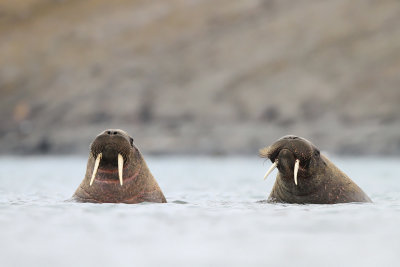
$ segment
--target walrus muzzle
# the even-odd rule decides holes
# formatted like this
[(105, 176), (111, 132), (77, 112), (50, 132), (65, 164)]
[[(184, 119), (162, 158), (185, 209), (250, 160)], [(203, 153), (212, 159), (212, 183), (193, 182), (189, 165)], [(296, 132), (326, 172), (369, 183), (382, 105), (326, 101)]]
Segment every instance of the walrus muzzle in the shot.
[[(273, 164), (268, 170), (264, 177), (264, 181), (272, 171), (279, 166), (281, 171), (285, 173), (289, 173), (293, 171), (293, 179), (296, 186), (298, 185), (298, 173), (301, 165), (307, 167), (311, 158), (313, 154), (320, 154), (319, 150), (310, 143), (304, 142), (304, 139), (294, 136), (285, 136), (272, 145), (261, 150), (260, 151), (260, 156), (262, 157), (269, 158)], [(301, 168), (303, 172), (306, 168)]]
[(125, 161), (126, 163), (127, 158), (133, 147), (133, 139), (128, 140), (123, 134), (118, 131), (114, 131), (108, 130), (98, 136), (93, 142), (91, 146), (91, 152), (93, 156), (96, 160), (94, 166), (91, 178), (89, 185), (92, 186), (101, 162), (105, 168), (115, 168), (115, 165), (117, 165), (119, 182), (122, 187), (123, 183), (123, 166)]

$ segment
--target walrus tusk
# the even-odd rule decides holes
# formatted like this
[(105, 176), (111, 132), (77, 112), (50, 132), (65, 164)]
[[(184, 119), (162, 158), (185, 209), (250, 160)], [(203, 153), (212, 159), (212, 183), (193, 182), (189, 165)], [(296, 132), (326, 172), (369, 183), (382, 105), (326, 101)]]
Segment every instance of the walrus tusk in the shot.
[(90, 186), (92, 185), (98, 169), (100, 161), (102, 157), (102, 153), (99, 153), (97, 156), (94, 167), (92, 175), (90, 182)]
[(118, 154), (118, 169), (120, 184), (122, 187), (123, 183), (123, 158), (121, 154)]
[(299, 159), (296, 159), (294, 169), (294, 181), (296, 185), (298, 184), (297, 181), (297, 176), (299, 167), (299, 163), (300, 163)]
[(264, 177), (264, 180), (266, 180), (266, 179), (271, 172), (277, 167), (278, 161), (277, 159), (273, 164), (268, 170)]

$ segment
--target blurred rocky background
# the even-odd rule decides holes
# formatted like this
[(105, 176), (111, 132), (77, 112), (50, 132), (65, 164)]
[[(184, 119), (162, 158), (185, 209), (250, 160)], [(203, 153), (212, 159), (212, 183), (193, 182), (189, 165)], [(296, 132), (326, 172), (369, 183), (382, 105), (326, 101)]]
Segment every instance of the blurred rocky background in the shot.
[(1, 0), (0, 6), (0, 154), (65, 153), (88, 153), (89, 142), (102, 130), (108, 128), (122, 128), (131, 133), (139, 147), (146, 153), (211, 154), (256, 154), (259, 148), (286, 134), (295, 134), (309, 139), (323, 150), (335, 153), (358, 155), (400, 155), (400, 0), (338, 0), (332, 1), (310, 0), (248, 0), (244, 1), (216, 0), (112, 0)]

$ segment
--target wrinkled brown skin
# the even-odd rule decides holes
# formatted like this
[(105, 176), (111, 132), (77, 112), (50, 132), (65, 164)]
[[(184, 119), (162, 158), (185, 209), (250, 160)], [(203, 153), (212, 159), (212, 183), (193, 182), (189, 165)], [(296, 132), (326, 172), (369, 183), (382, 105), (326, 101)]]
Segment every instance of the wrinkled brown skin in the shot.
[[(274, 185), (267, 202), (292, 203), (305, 204), (309, 203), (318, 204), (330, 204), (356, 202), (372, 202), (370, 198), (345, 174), (339, 169), (315, 147), (312, 143), (307, 140), (300, 137), (292, 136), (285, 136), (280, 139), (270, 146), (260, 150), (260, 157), (269, 158), (273, 163), (278, 158), (278, 174)], [(298, 173), (298, 186), (294, 181), (294, 167), (296, 158), (300, 160), (300, 165)]]
[[(109, 129), (98, 135), (91, 145), (91, 149), (87, 165), (86, 173), (85, 177), (73, 195), (73, 199), (79, 202), (106, 203), (123, 203), (132, 204), (144, 202), (149, 202), (166, 203), (166, 200), (159, 186), (147, 166), (147, 165), (140, 152), (133, 142), (133, 140), (126, 132), (116, 129)], [(119, 182), (117, 156), (119, 152), (124, 157), (123, 178), (123, 185), (121, 186)], [(101, 152), (103, 155), (96, 176), (92, 185), (89, 185), (94, 167), (96, 157)]]

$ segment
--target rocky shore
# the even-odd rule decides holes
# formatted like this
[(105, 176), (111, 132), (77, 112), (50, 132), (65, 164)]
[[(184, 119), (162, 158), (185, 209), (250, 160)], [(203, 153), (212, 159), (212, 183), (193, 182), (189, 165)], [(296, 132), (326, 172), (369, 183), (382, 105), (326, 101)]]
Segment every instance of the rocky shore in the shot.
[(366, 1), (362, 0), (348, 1), (285, 0), (275, 1), (181, 0), (138, 1), (117, 0), (69, 1), (39, 0), (19, 1), (5, 0), (0, 3), (0, 154), (73, 153), (87, 153), (90, 142), (104, 128), (122, 128), (132, 134), (137, 144), (145, 153), (214, 154), (257, 154), (258, 149), (287, 134), (295, 134), (309, 139), (323, 150), (333, 153), (357, 155), (400, 155), (400, 2), (396, 0)]

